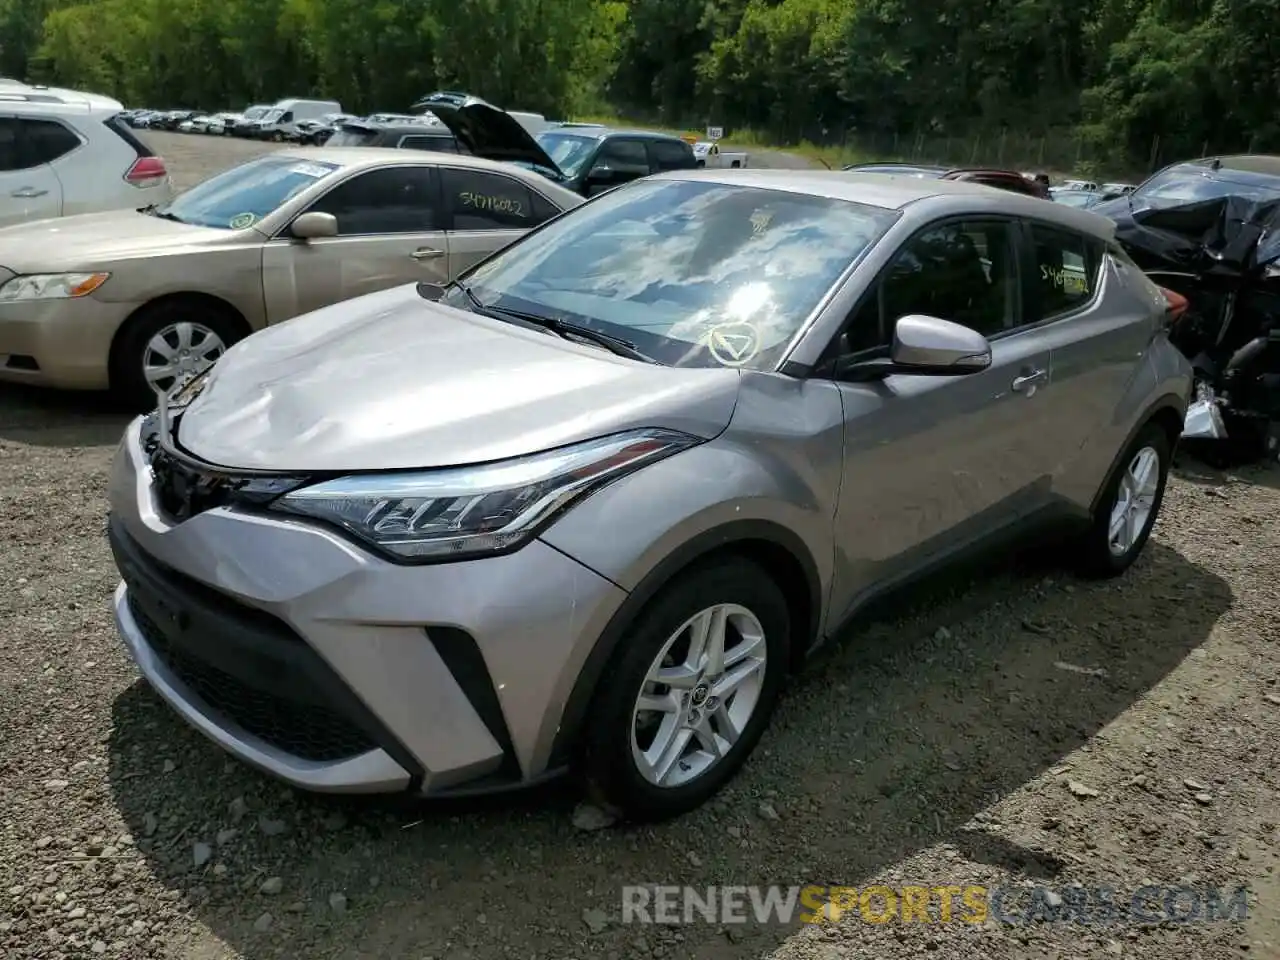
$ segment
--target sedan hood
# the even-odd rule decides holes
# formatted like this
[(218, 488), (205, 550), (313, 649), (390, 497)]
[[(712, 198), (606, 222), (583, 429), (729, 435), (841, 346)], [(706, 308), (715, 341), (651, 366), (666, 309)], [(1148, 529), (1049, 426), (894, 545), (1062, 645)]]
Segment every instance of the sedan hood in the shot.
[(441, 96), (428, 96), (413, 105), (413, 109), (433, 113), (471, 153), (482, 158), (497, 161), (527, 163), (561, 173), (559, 167), (520, 123), (506, 112), (476, 97)]
[(237, 344), (218, 362), (199, 396), (180, 416), (178, 443), (197, 458), (228, 468), (319, 472), (444, 467), (507, 459), (631, 428), (666, 427), (710, 439), (727, 427), (736, 402), (740, 374), (734, 369), (672, 368), (625, 359), (594, 347), (426, 301), (411, 284), (347, 301), (266, 329)]
[(0, 265), (19, 273), (37, 273), (93, 266), (117, 259), (168, 253), (187, 244), (211, 241), (225, 241), (232, 231), (174, 222), (131, 210), (79, 215), (30, 222), (0, 229)]

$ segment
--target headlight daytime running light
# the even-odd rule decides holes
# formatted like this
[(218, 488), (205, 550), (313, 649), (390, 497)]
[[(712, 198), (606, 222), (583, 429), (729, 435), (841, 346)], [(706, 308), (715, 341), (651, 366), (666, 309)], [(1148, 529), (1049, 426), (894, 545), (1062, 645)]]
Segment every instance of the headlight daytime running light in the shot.
[(662, 429), (643, 429), (625, 432), (519, 458), (487, 464), (424, 471), (352, 475), (294, 490), (273, 502), (272, 509), (332, 524), (401, 562), (435, 562), (511, 551), (533, 537), (548, 521), (591, 492), (624, 475), (702, 442), (686, 434)]

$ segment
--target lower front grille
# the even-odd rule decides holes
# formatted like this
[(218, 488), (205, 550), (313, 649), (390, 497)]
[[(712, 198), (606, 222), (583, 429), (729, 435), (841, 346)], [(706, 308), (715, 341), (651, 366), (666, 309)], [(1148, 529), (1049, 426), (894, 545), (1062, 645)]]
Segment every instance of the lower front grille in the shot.
[(373, 739), (343, 714), (314, 703), (298, 702), (249, 686), (170, 641), (163, 632), (131, 596), (128, 607), (151, 648), (175, 677), (211, 708), (244, 730), (287, 754), (312, 762), (331, 762), (356, 756), (377, 748)]

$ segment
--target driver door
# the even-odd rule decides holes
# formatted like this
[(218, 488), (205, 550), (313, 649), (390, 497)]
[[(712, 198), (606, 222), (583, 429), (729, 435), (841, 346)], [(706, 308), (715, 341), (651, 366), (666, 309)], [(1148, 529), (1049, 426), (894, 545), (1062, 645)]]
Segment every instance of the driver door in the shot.
[(874, 587), (908, 575), (1011, 522), (1045, 500), (1053, 467), (1055, 440), (1044, 431), (1050, 351), (1039, 329), (1026, 327), (1019, 267), (1020, 236), (1011, 220), (948, 221), (926, 228), (909, 240), (858, 305), (832, 349), (832, 357), (870, 358), (887, 355), (896, 319), (909, 314), (925, 314), (961, 323), (989, 337), (993, 360), (986, 371), (960, 376), (895, 375), (868, 383), (837, 382), (844, 408), (845, 470), (835, 518), (836, 564), (832, 614), (841, 619)]
[(302, 241), (293, 238), (287, 227), (263, 247), (263, 285), (268, 323), (274, 323), (351, 298), (411, 282), (447, 283), (449, 248), (441, 217), (438, 170), (432, 165), (404, 165), (363, 171), (337, 185), (303, 212), (326, 212), (338, 219), (338, 236)]

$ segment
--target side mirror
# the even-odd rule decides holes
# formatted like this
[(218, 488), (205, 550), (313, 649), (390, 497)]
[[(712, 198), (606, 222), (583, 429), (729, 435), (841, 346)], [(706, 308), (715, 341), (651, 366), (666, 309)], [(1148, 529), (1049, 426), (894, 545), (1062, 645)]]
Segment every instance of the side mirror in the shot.
[(307, 240), (334, 237), (338, 235), (338, 224), (336, 218), (331, 214), (320, 212), (309, 212), (301, 215), (292, 222), (290, 229), (292, 236), (300, 240)]
[(990, 366), (992, 357), (990, 342), (983, 335), (965, 326), (939, 318), (923, 315), (910, 315), (900, 318), (896, 323), (889, 357), (853, 363), (836, 371), (843, 380), (862, 381), (879, 379), (894, 374), (937, 376), (955, 376), (981, 372)]

